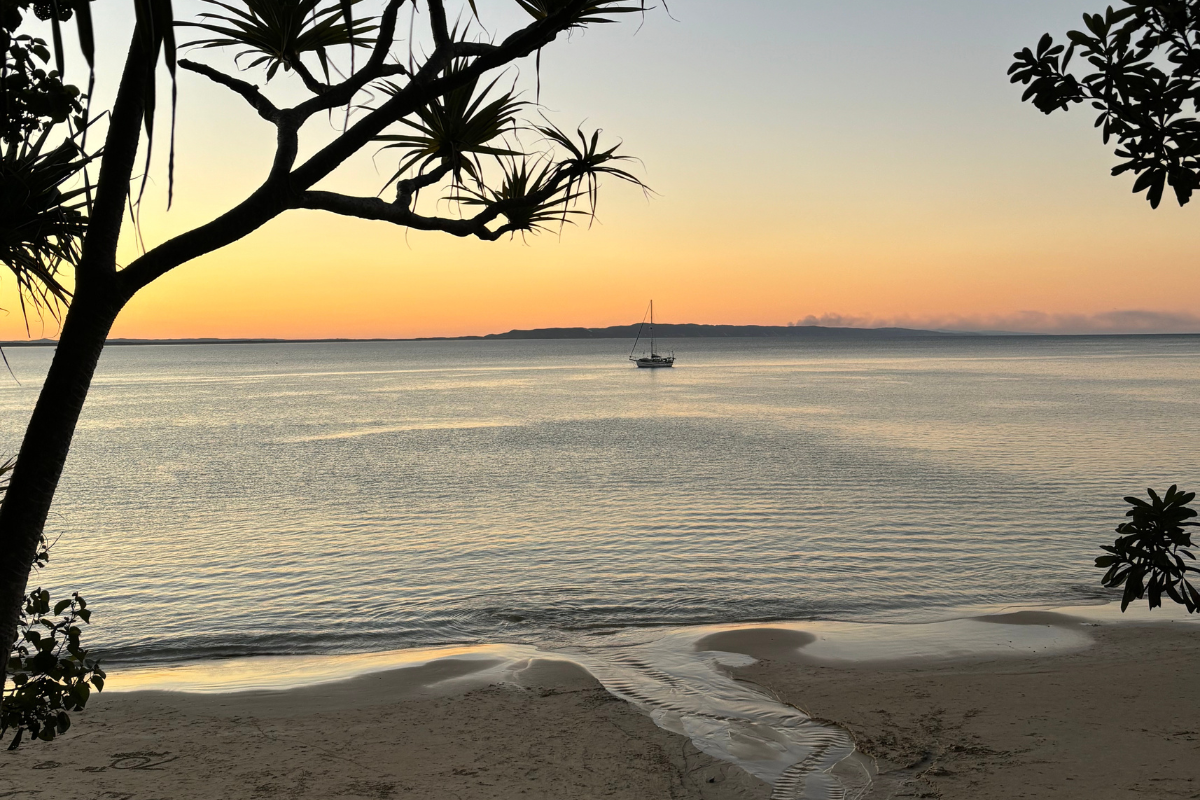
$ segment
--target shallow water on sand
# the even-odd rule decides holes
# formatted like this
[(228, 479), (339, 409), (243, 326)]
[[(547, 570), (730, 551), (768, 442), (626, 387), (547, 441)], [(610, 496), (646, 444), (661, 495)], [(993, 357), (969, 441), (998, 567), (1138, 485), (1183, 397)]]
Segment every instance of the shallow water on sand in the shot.
[[(526, 645), (486, 645), (417, 649), (353, 656), (292, 656), (231, 659), (187, 665), (127, 668), (112, 674), (109, 691), (158, 690), (213, 692), (291, 688), (393, 669), (403, 685), (415, 690), (460, 693), (480, 684), (509, 682), (526, 685), (522, 676), (534, 665), (565, 661), (585, 668), (612, 693), (642, 710), (661, 727), (687, 737), (704, 753), (736, 764), (772, 786), (776, 800), (842, 800), (865, 797), (876, 776), (875, 762), (856, 753), (852, 737), (835, 725), (812, 720), (801, 709), (785, 704), (730, 676), (725, 668), (752, 663), (756, 657), (802, 659), (819, 664), (982, 657), (990, 660), (1066, 652), (1087, 647), (1092, 620), (1111, 620), (1116, 612), (1107, 605), (1047, 611), (1027, 611), (920, 624), (876, 624), (841, 622), (778, 623), (754, 626), (706, 626), (659, 632), (649, 640), (630, 631), (612, 636), (602, 645), (549, 651)], [(1130, 613), (1137, 620), (1166, 617), (1181, 622), (1182, 612)]]
[[(928, 620), (946, 618), (963, 606), (1085, 601), (1098, 596), (1092, 556), (1123, 514), (1122, 495), (1200, 478), (1200, 439), (1192, 423), (1200, 407), (1200, 337), (1058, 339), (997, 337), (882, 342), (679, 341), (677, 368), (650, 372), (629, 367), (621, 341), (457, 342), (111, 347), (106, 350), (47, 531), (57, 543), (42, 581), (57, 591), (82, 590), (97, 611), (91, 639), (112, 664), (275, 653), (328, 654), (481, 642), (584, 648), (638, 628), (771, 620)], [(0, 382), (0, 451), (14, 453), (51, 353), (46, 347), (7, 349), (17, 379)]]

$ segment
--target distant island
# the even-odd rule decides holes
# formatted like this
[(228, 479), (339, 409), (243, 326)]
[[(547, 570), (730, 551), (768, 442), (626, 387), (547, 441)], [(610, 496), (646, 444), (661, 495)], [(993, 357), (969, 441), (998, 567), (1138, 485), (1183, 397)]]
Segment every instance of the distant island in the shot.
[[(654, 327), (656, 336), (662, 339), (697, 338), (836, 338), (881, 339), (939, 336), (969, 336), (977, 334), (898, 328), (859, 328), (814, 326), (787, 326), (680, 324), (657, 323)], [(446, 337), (462, 339), (631, 339), (638, 335), (640, 324), (599, 328), (549, 328), (526, 330), (514, 330), (504, 333), (473, 337)]]
[[(422, 341), (542, 340), (557, 339), (632, 339), (638, 335), (640, 324), (595, 328), (571, 327), (512, 330), (502, 333), (448, 337), (382, 338), (322, 338), (300, 339), (260, 338), (198, 338), (152, 339), (109, 338), (108, 346), (167, 344), (245, 344)], [(927, 337), (955, 337), (985, 335), (971, 332), (955, 332), (897, 328), (854, 328), (846, 327), (683, 324), (669, 324), (657, 323), (655, 327), (656, 336), (661, 339), (700, 338), (814, 338), (885, 339)], [(53, 339), (43, 339), (0, 342), (0, 347), (52, 346), (58, 343)]]
[[(666, 324), (655, 324), (656, 337), (660, 339), (740, 338), (831, 339), (877, 340), (937, 337), (943, 338), (997, 336), (1177, 336), (1190, 334), (1035, 334), (1000, 331), (940, 331), (891, 327), (877, 328), (830, 327), (811, 325), (763, 326), (757, 325)], [(433, 341), (536, 340), (571, 339), (632, 339), (638, 334), (639, 324), (598, 328), (570, 327), (512, 330), (503, 333), (449, 337), (385, 338), (324, 338), (302, 339), (252, 338), (108, 339), (109, 346), (168, 344), (245, 344)], [(44, 339), (0, 342), (0, 347), (52, 346), (58, 343), (53, 339)]]

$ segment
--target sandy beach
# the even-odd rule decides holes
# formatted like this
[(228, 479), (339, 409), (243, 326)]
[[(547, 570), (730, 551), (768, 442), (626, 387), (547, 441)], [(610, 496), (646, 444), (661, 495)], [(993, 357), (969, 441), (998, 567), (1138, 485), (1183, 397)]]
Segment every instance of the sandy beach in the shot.
[[(1077, 652), (1037, 657), (996, 657), (935, 662), (820, 663), (803, 655), (807, 636), (792, 630), (751, 629), (717, 634), (701, 641), (701, 648), (741, 652), (761, 659), (757, 664), (734, 670), (736, 677), (756, 684), (816, 718), (835, 722), (854, 734), (859, 751), (874, 759), (878, 770), (870, 798), (919, 797), (981, 800), (1023, 798), (1098, 800), (1124, 798), (1200, 798), (1200, 626), (1187, 623), (1088, 625), (1096, 644)], [(1069, 622), (1030, 614), (1025, 621)]]
[[(576, 664), (547, 658), (522, 662), (496, 683), (497, 659), (452, 657), (422, 665), (287, 690), (203, 694), (159, 691), (115, 692), (98, 696), (65, 737), (0, 754), (0, 796), (23, 800), (51, 796), (72, 800), (189, 800), (203, 798), (452, 798), (456, 800), (527, 798), (767, 800), (772, 788), (735, 766), (699, 752), (687, 738), (657, 728), (650, 718), (607, 692)], [(1200, 626), (1188, 623), (1094, 625), (1062, 616), (1033, 613), (994, 619), (1085, 631), (1094, 644), (1066, 653), (856, 662), (814, 658), (816, 636), (802, 630), (764, 627), (725, 630), (696, 640), (696, 650), (738, 652), (760, 660), (750, 666), (729, 668), (734, 676), (816, 718), (848, 729), (876, 772), (868, 797), (989, 798), (1198, 798), (1200, 788)]]
[(22, 800), (52, 796), (69, 800), (165, 800), (301, 798), (481, 800), (591, 798), (642, 800), (649, 798), (724, 800), (768, 797), (770, 788), (731, 765), (701, 754), (685, 739), (657, 728), (650, 719), (607, 693), (590, 675), (569, 662), (535, 661), (520, 674), (521, 685), (477, 685), (469, 675), (491, 665), (488, 661), (450, 660), (294, 690), (224, 694), (137, 692), (100, 695), (62, 739), (0, 754), (0, 796)]

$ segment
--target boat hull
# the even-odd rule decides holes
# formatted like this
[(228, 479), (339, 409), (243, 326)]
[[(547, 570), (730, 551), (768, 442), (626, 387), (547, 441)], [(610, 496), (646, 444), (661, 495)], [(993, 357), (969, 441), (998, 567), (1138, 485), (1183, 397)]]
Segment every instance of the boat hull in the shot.
[(634, 360), (638, 368), (646, 368), (650, 369), (661, 368), (668, 368), (673, 367), (674, 358), (666, 358), (654, 359), (643, 358)]

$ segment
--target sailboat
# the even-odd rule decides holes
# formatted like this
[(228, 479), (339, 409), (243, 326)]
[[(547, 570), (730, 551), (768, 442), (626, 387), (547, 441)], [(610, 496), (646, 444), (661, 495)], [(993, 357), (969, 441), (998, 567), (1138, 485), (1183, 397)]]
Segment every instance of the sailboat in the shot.
[(637, 368), (666, 368), (673, 367), (675, 359), (673, 352), (667, 356), (659, 355), (656, 350), (656, 343), (654, 335), (653, 300), (651, 300), (648, 313), (650, 321), (649, 326), (650, 352), (648, 356), (643, 352), (642, 357), (634, 357), (634, 353), (640, 340), (645, 323), (645, 316), (640, 327), (628, 360), (635, 362)]

